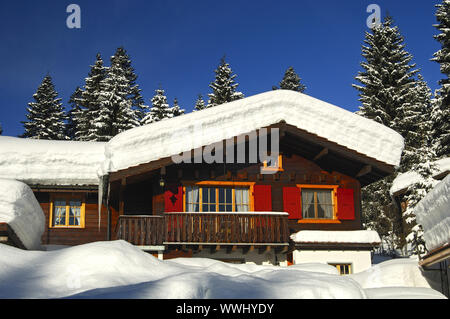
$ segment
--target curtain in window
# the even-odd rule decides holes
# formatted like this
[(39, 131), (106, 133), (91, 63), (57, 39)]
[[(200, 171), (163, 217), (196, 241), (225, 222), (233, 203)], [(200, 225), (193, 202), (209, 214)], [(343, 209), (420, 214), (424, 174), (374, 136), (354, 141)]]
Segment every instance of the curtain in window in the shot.
[(333, 217), (333, 210), (331, 194), (332, 192), (329, 190), (317, 190), (317, 194), (318, 214), (318, 218), (332, 219)]
[(199, 210), (199, 188), (197, 187), (186, 187), (186, 199), (187, 197), (186, 204), (186, 210), (189, 212), (198, 212)]
[(240, 212), (244, 212), (249, 211), (249, 190), (246, 188), (236, 188), (235, 191), (235, 202), (236, 206), (235, 211)]
[(69, 216), (69, 225), (73, 226), (77, 226), (81, 224), (81, 202), (79, 201), (70, 201)]
[(314, 192), (313, 190), (309, 190), (303, 189), (302, 192), (302, 209), (304, 216), (304, 218), (315, 218), (314, 196)]
[(57, 226), (61, 225), (65, 225), (65, 219), (66, 209), (65, 205), (66, 205), (64, 201), (55, 201), (54, 204), (54, 225)]

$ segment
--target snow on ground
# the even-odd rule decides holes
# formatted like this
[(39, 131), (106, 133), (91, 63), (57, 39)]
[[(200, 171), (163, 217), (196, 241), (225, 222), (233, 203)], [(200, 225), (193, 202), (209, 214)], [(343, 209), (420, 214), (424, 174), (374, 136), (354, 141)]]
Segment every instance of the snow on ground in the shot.
[(14, 180), (0, 179), (0, 222), (5, 222), (12, 228), (25, 247), (29, 249), (40, 249), (41, 237), (44, 231), (45, 217), (43, 212), (31, 189), (26, 184)]
[[(48, 251), (26, 251), (0, 244), (0, 298), (171, 298), (196, 299), (207, 298), (228, 299), (263, 299), (322, 298), (355, 299), (384, 296), (391, 298), (444, 298), (441, 294), (424, 286), (423, 282), (414, 277), (403, 276), (404, 281), (396, 283), (413, 288), (374, 290), (375, 287), (384, 288), (387, 283), (382, 278), (395, 277), (382, 273), (391, 269), (393, 265), (384, 266), (380, 264), (375, 276), (369, 273), (359, 276), (339, 276), (331, 266), (319, 264), (309, 264), (286, 267), (229, 264), (205, 258), (176, 259), (161, 261), (124, 241), (94, 243)], [(415, 268), (412, 262), (407, 268)], [(395, 276), (400, 273), (396, 271)]]
[(282, 121), (335, 143), (393, 166), (399, 165), (401, 154), (404, 147), (404, 140), (400, 134), (376, 122), (357, 115), (344, 109), (300, 93), (287, 90), (276, 90), (267, 92), (207, 109), (125, 131), (111, 139), (107, 144), (105, 150), (105, 161), (100, 174), (112, 172), (167, 157), (204, 146), (209, 145), (265, 127), (278, 123)]
[(417, 222), (422, 225), (424, 232), (424, 237), (427, 249), (430, 251), (450, 243), (450, 174), (445, 179), (436, 185), (416, 206), (414, 210), (416, 215)]
[(101, 164), (104, 158), (104, 147), (106, 143), (96, 142), (62, 141), (53, 141), (0, 136), (0, 178), (14, 179), (22, 181), (30, 185), (38, 184), (41, 185), (98, 185), (98, 180), (97, 171)]

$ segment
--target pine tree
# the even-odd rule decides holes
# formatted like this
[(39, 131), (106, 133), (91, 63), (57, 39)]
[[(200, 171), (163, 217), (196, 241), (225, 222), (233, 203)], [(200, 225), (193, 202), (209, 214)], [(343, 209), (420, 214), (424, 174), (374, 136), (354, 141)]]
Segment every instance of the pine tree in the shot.
[(432, 60), (440, 64), (441, 73), (446, 77), (438, 82), (441, 86), (437, 92), (433, 110), (433, 120), (434, 124), (433, 128), (434, 148), (438, 157), (445, 157), (450, 155), (450, 71), (450, 0), (443, 0), (443, 3), (437, 5), (436, 17), (438, 22), (435, 26), (440, 32), (435, 38), (441, 45), (441, 49), (434, 54), (434, 58)]
[(366, 45), (362, 47), (362, 55), (367, 61), (360, 63), (364, 70), (363, 72), (359, 72), (356, 78), (362, 85), (353, 85), (359, 92), (360, 99), (359, 100), (362, 104), (358, 114), (376, 121), (391, 128), (396, 129), (397, 110), (401, 108), (404, 104), (411, 100), (411, 90), (415, 85), (415, 80), (414, 76), (419, 71), (415, 69), (415, 64), (410, 64), (412, 57), (405, 49), (404, 39), (400, 33), (398, 27), (394, 26), (392, 17), (386, 17), (383, 23), (373, 28), (371, 32), (366, 32), (365, 43)]
[(411, 170), (413, 165), (421, 161), (422, 152), (429, 146), (429, 139), (432, 129), (432, 122), (431, 115), (432, 111), (431, 98), (432, 97), (431, 90), (419, 73), (418, 79), (411, 91), (412, 95), (411, 101), (407, 102), (397, 112), (397, 117), (395, 120), (397, 131), (405, 138), (405, 148), (402, 154), (400, 172), (406, 172)]
[(116, 135), (126, 130), (130, 129), (139, 125), (136, 112), (132, 107), (133, 101), (130, 97), (133, 91), (127, 76), (126, 69), (123, 68), (122, 59), (111, 56), (111, 64), (106, 73), (106, 77), (100, 83), (99, 104), (98, 117), (93, 119), (93, 125), (96, 132), (95, 140), (100, 141), (108, 141)]
[(195, 103), (194, 110), (195, 111), (199, 111), (207, 108), (207, 107), (204, 100), (202, 95), (200, 94), (199, 94), (197, 99)]
[(106, 78), (106, 73), (107, 69), (104, 65), (101, 55), (98, 52), (94, 65), (92, 65), (88, 76), (85, 80), (84, 91), (83, 89), (80, 96), (78, 95), (74, 96), (74, 100), (80, 107), (80, 113), (78, 117), (75, 135), (75, 140), (90, 141), (95, 141), (99, 140), (99, 127), (94, 125), (94, 121), (100, 117), (100, 98), (102, 90), (101, 84)]
[[(417, 129), (420, 125), (416, 122), (423, 114), (421, 109), (425, 107), (419, 99), (426, 99), (426, 89), (423, 81), (416, 82), (415, 75), (419, 72), (415, 68), (415, 64), (411, 63), (412, 57), (405, 49), (404, 39), (400, 33), (398, 27), (394, 26), (392, 17), (386, 17), (381, 25), (373, 27), (372, 32), (366, 32), (362, 54), (365, 60), (361, 65), (364, 71), (357, 74), (356, 79), (362, 85), (353, 85), (359, 92), (359, 101), (363, 104), (357, 114), (376, 121), (401, 133), (407, 142), (413, 144), (406, 146), (404, 154), (410, 168), (415, 159), (414, 145), (420, 145), (423, 135), (420, 130), (415, 134), (408, 131), (412, 128)], [(392, 208), (392, 201), (389, 192), (394, 176), (390, 176), (363, 188), (362, 193), (362, 210), (368, 225), (375, 228), (382, 226), (384, 233), (384, 238), (392, 242), (395, 248), (402, 248), (406, 243), (407, 231), (405, 233), (404, 220), (399, 212)]]
[(67, 139), (65, 132), (65, 113), (61, 102), (61, 98), (57, 98), (58, 94), (55, 90), (51, 77), (47, 74), (33, 96), (35, 102), (28, 103), (29, 107), (27, 108), (28, 112), (27, 117), (28, 121), (22, 122), (24, 125), (25, 131), (21, 137), (38, 139), (59, 140), (63, 140)]
[(77, 87), (73, 94), (71, 96), (69, 101), (70, 109), (67, 115), (67, 120), (65, 134), (69, 139), (74, 140), (77, 134), (77, 129), (79, 125), (80, 118), (84, 115), (81, 107), (78, 101), (80, 101), (83, 92), (81, 88)]
[(0, 135), (2, 135), (3, 131), (1, 123), (0, 124)]
[(171, 107), (170, 112), (172, 113), (172, 117), (174, 117), (185, 114), (185, 110), (180, 108), (179, 103), (177, 98), (174, 98), (173, 106)]
[(158, 88), (160, 89), (155, 90), (155, 96), (151, 99), (152, 105), (149, 111), (143, 119), (142, 121), (142, 125), (145, 125), (160, 121), (164, 119), (173, 117), (173, 113), (167, 101), (167, 96), (166, 98), (165, 92), (162, 88)]
[[(282, 80), (279, 84), (279, 89), (291, 90), (294, 91), (302, 93), (306, 90), (306, 86), (301, 83), (301, 79), (295, 71), (293, 67), (291, 65), (285, 72), (284, 76)], [(274, 90), (278, 89), (278, 87), (274, 86), (273, 88)]]
[(225, 57), (223, 57), (219, 65), (215, 71), (215, 80), (209, 85), (212, 90), (212, 93), (208, 94), (209, 98), (208, 103), (208, 107), (214, 106), (233, 101), (244, 98), (244, 96), (241, 92), (237, 92), (236, 89), (239, 84), (233, 80), (237, 77), (233, 73), (231, 68), (229, 64), (225, 62)]
[(115, 63), (119, 64), (124, 71), (126, 77), (129, 82), (130, 90), (129, 96), (127, 98), (132, 101), (132, 109), (136, 112), (137, 120), (139, 121), (143, 118), (148, 107), (144, 104), (144, 100), (141, 94), (141, 90), (136, 82), (138, 77), (136, 74), (134, 69), (131, 65), (131, 60), (125, 49), (122, 47), (118, 47), (114, 55), (111, 59), (115, 61)]

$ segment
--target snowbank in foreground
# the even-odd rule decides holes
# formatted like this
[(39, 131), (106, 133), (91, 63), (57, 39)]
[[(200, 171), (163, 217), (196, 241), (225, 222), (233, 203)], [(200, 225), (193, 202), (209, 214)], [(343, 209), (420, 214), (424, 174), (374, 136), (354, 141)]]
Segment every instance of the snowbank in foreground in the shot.
[(45, 217), (43, 212), (31, 189), (26, 184), (14, 180), (0, 179), (0, 222), (8, 223), (13, 230), (27, 249), (40, 249), (41, 237), (44, 231)]
[[(228, 264), (208, 259), (178, 259), (161, 261), (123, 241), (112, 242), (99, 242), (51, 251), (25, 251), (4, 245), (0, 245), (0, 298), (58, 298), (62, 297), (83, 298), (183, 298), (187, 299), (200, 298), (246, 298), (250, 299), (305, 298), (348, 298), (356, 299), (368, 297), (365, 289), (352, 276), (339, 276), (329, 265), (316, 265), (316, 270), (312, 264), (284, 267)], [(400, 291), (391, 291), (389, 297), (393, 298), (405, 296), (420, 298), (424, 296), (439, 298), (444, 297), (428, 288), (406, 294), (405, 288)], [(371, 292), (370, 296), (379, 294)]]

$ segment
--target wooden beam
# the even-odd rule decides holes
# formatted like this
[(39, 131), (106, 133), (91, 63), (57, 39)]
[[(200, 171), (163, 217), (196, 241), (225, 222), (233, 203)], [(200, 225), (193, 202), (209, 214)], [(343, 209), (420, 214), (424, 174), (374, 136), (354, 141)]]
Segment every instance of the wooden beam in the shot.
[(121, 180), (121, 183), (119, 193), (119, 215), (124, 215), (124, 193), (126, 185), (126, 179), (124, 176)]
[(372, 167), (371, 165), (367, 165), (365, 166), (357, 173), (356, 177), (360, 177), (365, 175), (371, 172), (372, 171)]
[(313, 159), (313, 161), (316, 161), (325, 156), (328, 154), (329, 150), (328, 148), (323, 148), (321, 152), (316, 155)]

